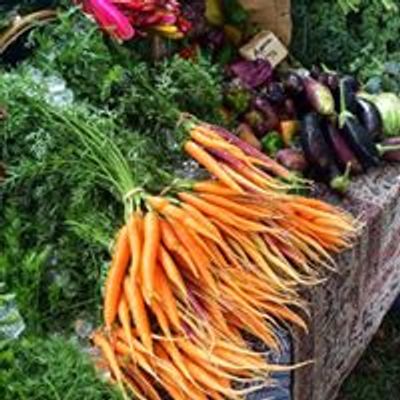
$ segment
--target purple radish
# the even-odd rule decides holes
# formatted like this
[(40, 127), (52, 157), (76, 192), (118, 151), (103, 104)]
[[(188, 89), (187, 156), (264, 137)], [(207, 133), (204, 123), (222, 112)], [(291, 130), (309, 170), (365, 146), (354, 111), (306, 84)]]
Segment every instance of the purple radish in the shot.
[(308, 164), (306, 160), (302, 151), (294, 149), (286, 148), (288, 149), (283, 149), (278, 151), (276, 157), (277, 161), (283, 165), (283, 166), (292, 171), (299, 172), (304, 172), (308, 169)]

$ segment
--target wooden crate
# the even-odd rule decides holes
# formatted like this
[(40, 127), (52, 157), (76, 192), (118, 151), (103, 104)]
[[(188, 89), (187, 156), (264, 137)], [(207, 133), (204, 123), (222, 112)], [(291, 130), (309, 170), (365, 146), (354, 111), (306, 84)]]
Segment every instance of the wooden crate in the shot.
[(326, 283), (305, 293), (311, 304), (310, 335), (295, 334), (293, 340), (294, 361), (314, 360), (313, 364), (294, 373), (293, 386), (293, 400), (334, 400), (341, 385), (356, 364), (377, 330), (383, 318), (400, 292), (400, 167), (387, 167), (372, 172), (359, 178), (353, 185), (349, 194), (344, 201), (330, 198), (361, 218), (365, 223), (359, 239), (353, 248), (338, 257), (338, 274), (332, 274)]

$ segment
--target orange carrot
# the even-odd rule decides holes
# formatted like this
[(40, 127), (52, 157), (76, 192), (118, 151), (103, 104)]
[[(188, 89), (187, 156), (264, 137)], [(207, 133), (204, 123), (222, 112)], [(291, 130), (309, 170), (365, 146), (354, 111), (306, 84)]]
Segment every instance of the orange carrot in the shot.
[(207, 181), (202, 181), (194, 183), (192, 188), (195, 192), (204, 193), (208, 193), (215, 194), (227, 197), (230, 196), (235, 196), (237, 195), (237, 191), (230, 188), (229, 187), (222, 184), (218, 181), (214, 180), (205, 180)]
[(271, 267), (276, 270), (279, 275), (279, 271), (283, 272), (286, 276), (291, 278), (295, 282), (300, 284), (307, 285), (315, 284), (316, 282), (303, 276), (297, 272), (295, 268), (291, 265), (278, 256), (275, 255), (269, 248), (265, 242), (263, 238), (255, 234), (251, 236), (253, 240), (257, 245), (259, 250), (266, 260)]
[(184, 299), (188, 298), (187, 297), (187, 289), (180, 272), (178, 268), (173, 259), (167, 250), (160, 244), (159, 253), (159, 260), (168, 278), (180, 291)]
[(229, 394), (233, 392), (230, 386), (229, 381), (222, 378), (219, 378), (206, 371), (188, 358), (189, 357), (185, 357), (185, 363), (190, 372), (192, 376), (195, 376), (198, 382), (206, 387), (216, 391), (221, 392), (225, 394)]
[(159, 217), (155, 212), (151, 211), (144, 216), (144, 237), (143, 254), (141, 262), (144, 296), (147, 304), (151, 304), (154, 288), (154, 281), (156, 268), (157, 256), (159, 251), (160, 239), (161, 238), (160, 231)]
[(212, 216), (230, 225), (234, 225), (242, 230), (260, 232), (267, 230), (262, 224), (243, 218), (223, 208), (212, 204), (197, 196), (192, 194), (182, 192), (178, 194), (178, 195), (181, 200), (187, 202), (206, 214)]
[(155, 288), (159, 296), (162, 301), (163, 308), (167, 315), (174, 328), (178, 331), (182, 330), (179, 316), (175, 298), (164, 273), (162, 269), (159, 268), (156, 275)]
[(142, 295), (137, 283), (133, 281), (130, 277), (127, 277), (124, 282), (124, 290), (131, 312), (133, 320), (137, 329), (139, 335), (143, 344), (146, 348), (152, 355), (153, 352), (153, 345), (152, 341), (151, 330), (149, 320)]
[(179, 207), (172, 204), (164, 198), (152, 196), (147, 198), (147, 202), (155, 209), (164, 216), (170, 218), (176, 219), (186, 226), (205, 236), (218, 241), (218, 236), (215, 236), (215, 232), (213, 232), (209, 225), (204, 225), (200, 223), (194, 218), (192, 214), (186, 211), (183, 207)]
[(245, 162), (247, 162), (247, 156), (243, 153), (241, 149), (231, 144), (227, 141), (217, 137), (210, 137), (210, 135), (204, 133), (199, 129), (196, 128), (190, 131), (190, 135), (193, 140), (200, 145), (206, 148), (215, 149), (219, 149), (224, 150), (229, 152), (236, 157)]
[(97, 332), (93, 335), (92, 339), (95, 345), (101, 350), (103, 355), (107, 361), (110, 367), (111, 371), (117, 380), (118, 384), (125, 399), (129, 399), (123, 385), (123, 374), (119, 366), (116, 356), (112, 347), (108, 340), (99, 332)]
[(106, 280), (104, 300), (104, 309), (103, 311), (105, 324), (107, 329), (111, 329), (111, 326), (115, 320), (118, 310), (118, 306), (122, 290), (123, 281), (128, 265), (130, 257), (130, 248), (129, 243), (128, 230), (126, 226), (123, 226), (119, 232), (110, 269)]
[(168, 320), (161, 306), (157, 300), (153, 300), (151, 307), (151, 308), (153, 312), (156, 317), (158, 324), (161, 329), (161, 330), (166, 337), (171, 337), (171, 331), (170, 329)]
[(187, 141), (184, 147), (186, 152), (194, 159), (200, 164), (204, 167), (213, 175), (219, 179), (225, 184), (232, 189), (239, 193), (243, 193), (242, 188), (222, 169), (217, 161), (201, 147), (195, 143), (191, 141)]
[[(199, 390), (186, 380), (182, 374), (172, 363), (168, 354), (162, 347), (159, 343), (155, 349), (157, 357), (163, 361), (169, 363), (168, 367), (164, 369), (159, 371), (160, 376), (161, 376), (164, 382), (171, 382), (171, 381), (175, 384), (179, 385), (179, 388), (184, 391), (191, 400), (207, 400), (207, 397)], [(184, 397), (185, 400), (188, 398)]]
[(189, 252), (186, 249), (180, 242), (176, 236), (171, 226), (165, 220), (161, 220), (160, 222), (162, 242), (164, 243), (168, 250), (172, 251), (176, 255), (182, 260), (183, 260), (185, 264), (196, 278), (198, 278), (199, 274), (196, 266), (191, 257)]
[(249, 207), (244, 206), (239, 203), (235, 198), (225, 198), (217, 195), (209, 194), (200, 194), (200, 198), (204, 199), (206, 201), (221, 207), (230, 211), (238, 215), (251, 219), (255, 219), (257, 220), (265, 218), (273, 218), (273, 213), (261, 212), (257, 211)]
[(129, 238), (131, 250), (131, 258), (130, 273), (135, 279), (137, 279), (140, 268), (141, 257), (143, 241), (141, 229), (140, 229), (143, 222), (141, 213), (137, 211), (132, 214), (127, 224), (128, 228)]
[(265, 189), (266, 188), (261, 188), (261, 187), (245, 177), (241, 174), (226, 164), (225, 163), (221, 163), (221, 168), (238, 184), (242, 187), (246, 189), (247, 192), (255, 193), (259, 195), (264, 194), (268, 194), (269, 196), (272, 192)]
[(181, 206), (186, 212), (192, 216), (199, 226), (204, 226), (203, 231), (187, 224), (186, 225), (191, 228), (196, 232), (214, 241), (218, 242), (222, 239), (218, 230), (207, 217), (196, 208), (190, 204), (183, 202), (182, 201)]
[(149, 381), (147, 375), (139, 369), (130, 367), (129, 369), (128, 367), (129, 373), (129, 375), (146, 397), (147, 400), (162, 400), (156, 389), (154, 387), (153, 383)]
[(118, 316), (123, 329), (128, 341), (129, 346), (131, 350), (132, 360), (135, 361), (133, 347), (134, 349), (133, 343), (133, 339), (131, 329), (131, 322), (129, 312), (129, 308), (126, 299), (124, 295), (123, 294), (120, 300), (118, 311)]
[(218, 293), (217, 285), (213, 276), (210, 270), (211, 261), (201, 248), (196, 242), (188, 231), (183, 226), (176, 222), (172, 220), (168, 220), (175, 233), (182, 244), (191, 254), (196, 267), (204, 281), (214, 292), (214, 293)]
[(239, 327), (240, 329), (248, 332), (252, 335), (260, 339), (264, 343), (265, 343), (272, 349), (279, 351), (279, 342), (272, 328), (264, 321), (260, 318), (245, 311), (237, 310), (235, 314), (235, 319), (232, 320), (232, 324), (233, 323)]
[[(155, 372), (154, 371), (153, 367), (150, 363), (142, 353), (138, 351), (136, 351), (135, 358), (136, 359), (139, 366), (156, 380), (157, 380), (157, 376)], [(116, 353), (128, 358), (131, 356), (131, 351), (126, 343), (121, 340), (116, 340), (114, 344), (115, 350)]]
[(175, 365), (180, 371), (190, 382), (194, 383), (194, 379), (193, 378), (186, 367), (184, 359), (181, 353), (175, 343), (169, 338), (165, 339), (167, 340), (162, 340), (158, 343), (162, 346), (166, 353), (168, 353), (170, 357)]
[[(135, 399), (142, 400), (148, 400), (143, 394), (142, 389), (135, 383), (131, 377), (124, 373), (122, 377), (123, 381), (123, 382), (128, 388)], [(126, 370), (125, 368), (124, 371)]]

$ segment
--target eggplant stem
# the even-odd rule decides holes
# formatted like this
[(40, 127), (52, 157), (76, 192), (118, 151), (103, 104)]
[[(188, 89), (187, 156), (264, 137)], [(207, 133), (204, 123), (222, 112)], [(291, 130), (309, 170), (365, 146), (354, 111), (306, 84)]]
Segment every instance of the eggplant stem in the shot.
[(331, 188), (339, 192), (340, 193), (344, 193), (347, 191), (350, 184), (350, 180), (351, 166), (352, 166), (351, 162), (347, 162), (346, 169), (343, 175), (338, 176), (331, 180), (330, 185)]
[(385, 145), (377, 144), (376, 146), (380, 155), (381, 156), (382, 156), (388, 152), (395, 151), (400, 151), (400, 145)]
[(339, 127), (341, 130), (344, 126), (347, 118), (351, 117), (355, 117), (354, 116), (351, 112), (346, 109), (345, 99), (344, 88), (344, 84), (342, 80), (340, 83), (340, 106), (339, 123)]

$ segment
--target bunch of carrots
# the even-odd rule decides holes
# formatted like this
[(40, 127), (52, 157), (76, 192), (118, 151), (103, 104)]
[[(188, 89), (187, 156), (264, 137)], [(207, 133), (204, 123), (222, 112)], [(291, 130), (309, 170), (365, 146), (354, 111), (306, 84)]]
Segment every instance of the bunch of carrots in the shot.
[(332, 254), (349, 247), (358, 229), (358, 224), (348, 214), (324, 202), (291, 194), (290, 189), (300, 183), (286, 169), (224, 129), (203, 123), (187, 116), (181, 117), (181, 126), (188, 132), (183, 147), (186, 153), (209, 172), (210, 179), (191, 183), (177, 181), (157, 196), (137, 188), (137, 178), (121, 151), (110, 136), (77, 115), (43, 104), (28, 97), (27, 101), (54, 124), (62, 124), (61, 134), (73, 134), (80, 144), (74, 148), (82, 166), (87, 168), (124, 203), (127, 221), (117, 234), (112, 259), (104, 289), (104, 325), (93, 333), (93, 343), (100, 351), (99, 365), (108, 370), (124, 396), (150, 400), (165, 398), (166, 394), (175, 400), (239, 399), (271, 382), (271, 374), (276, 371), (288, 370), (295, 367), (272, 365), (267, 354), (252, 349), (245, 337), (258, 338), (268, 349), (279, 351), (280, 345), (276, 333), (279, 326), (296, 327), (306, 330), (307, 307), (299, 292), (300, 288), (317, 284), (323, 276), (321, 270), (334, 268)]
[(175, 400), (239, 399), (265, 385), (273, 371), (289, 370), (291, 366), (278, 366), (269, 363), (265, 354), (252, 349), (242, 335), (247, 334), (262, 341), (271, 349), (279, 351), (279, 341), (275, 333), (278, 326), (296, 326), (306, 331), (306, 306), (299, 293), (299, 288), (320, 282), (322, 268), (334, 268), (332, 254), (348, 247), (357, 231), (356, 224), (348, 214), (324, 202), (290, 194), (293, 178), (286, 169), (222, 128), (188, 119), (184, 122), (189, 135), (183, 147), (185, 152), (209, 172), (211, 179), (194, 183), (189, 187), (170, 188), (169, 192), (156, 196), (141, 192), (136, 193), (135, 208), (129, 212), (126, 223), (118, 233), (104, 291), (104, 326), (93, 334), (93, 342), (101, 351), (101, 365), (108, 369), (124, 395), (153, 400), (164, 398), (165, 393)]

